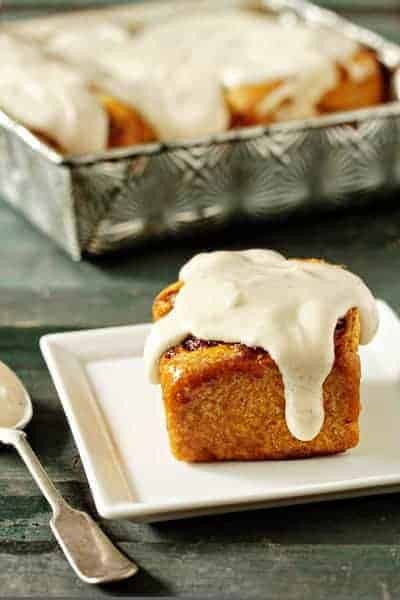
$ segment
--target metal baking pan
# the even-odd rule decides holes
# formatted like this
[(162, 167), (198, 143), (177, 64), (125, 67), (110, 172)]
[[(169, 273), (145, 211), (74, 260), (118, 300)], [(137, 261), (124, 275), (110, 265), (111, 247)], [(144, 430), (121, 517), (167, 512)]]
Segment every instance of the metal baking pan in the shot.
[[(307, 208), (347, 205), (370, 192), (397, 187), (400, 183), (400, 105), (397, 100), (399, 83), (400, 47), (369, 31), (354, 25), (333, 13), (301, 0), (263, 0), (262, 5), (266, 10), (289, 15), (307, 22), (336, 28), (374, 50), (388, 72), (394, 100), (376, 107), (315, 118), (236, 130), (188, 143), (156, 143), (109, 151), (93, 156), (75, 157), (61, 156), (42, 143), (26, 129), (0, 112), (0, 194), (76, 260), (87, 254), (97, 255), (157, 238), (210, 229), (238, 218), (265, 219)], [(167, 4), (137, 4), (138, 21), (148, 18), (166, 8)]]

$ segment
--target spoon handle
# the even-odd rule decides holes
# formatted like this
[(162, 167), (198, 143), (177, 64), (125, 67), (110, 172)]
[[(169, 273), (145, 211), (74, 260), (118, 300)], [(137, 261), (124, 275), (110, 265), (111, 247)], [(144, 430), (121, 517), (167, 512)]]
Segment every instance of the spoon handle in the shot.
[(50, 505), (55, 516), (58, 515), (62, 508), (66, 503), (61, 495), (50, 479), (27, 440), (26, 434), (22, 431), (17, 430), (13, 430), (9, 432), (10, 443), (15, 447), (35, 481), (41, 491)]
[(26, 435), (23, 431), (0, 428), (0, 442), (14, 446), (23, 460), (35, 481), (52, 508), (53, 514), (50, 524), (53, 532), (71, 566), (79, 577), (87, 583), (102, 583), (124, 579), (137, 573), (138, 567), (115, 547), (95, 522), (88, 514), (74, 509), (65, 501), (48, 476), (27, 440)]

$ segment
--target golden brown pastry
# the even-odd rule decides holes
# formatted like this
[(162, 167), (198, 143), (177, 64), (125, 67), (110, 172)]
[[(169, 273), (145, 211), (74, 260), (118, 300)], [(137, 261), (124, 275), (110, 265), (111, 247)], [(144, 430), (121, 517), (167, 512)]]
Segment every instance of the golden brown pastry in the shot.
[[(384, 81), (382, 68), (374, 53), (365, 49), (359, 49), (349, 61), (347, 70), (342, 65), (337, 65), (337, 75), (338, 83), (334, 88), (325, 93), (315, 109), (315, 114), (320, 115), (363, 108), (380, 104), (385, 101)], [(262, 112), (259, 107), (271, 95), (288, 83), (284, 80), (276, 80), (263, 84), (238, 86), (225, 91), (225, 96), (231, 115), (231, 127), (236, 127), (272, 123), (300, 117), (293, 108), (293, 104), (286, 99), (269, 111)], [(359, 78), (350, 76), (350, 70), (360, 74)]]
[[(156, 137), (150, 126), (145, 121), (136, 111), (122, 102), (108, 95), (98, 93), (97, 96), (106, 112), (108, 120), (108, 142), (107, 147), (110, 149), (135, 145), (154, 141)], [(67, 152), (56, 141), (40, 131), (33, 130), (32, 133), (44, 143), (56, 151), (62, 154)]]
[(108, 148), (114, 148), (146, 143), (156, 139), (156, 135), (148, 123), (131, 107), (117, 99), (105, 94), (99, 94), (98, 96), (107, 113), (109, 123)]
[(358, 70), (369, 75), (359, 81), (350, 77), (348, 72), (342, 67), (338, 67), (340, 74), (339, 84), (336, 88), (326, 93), (319, 104), (319, 108), (322, 114), (327, 113), (358, 109), (381, 104), (385, 99), (383, 70), (375, 54), (367, 50), (363, 49), (355, 54), (351, 62), (351, 66), (354, 70)]
[(144, 346), (144, 365), (150, 381), (161, 386), (171, 447), (177, 459), (190, 461), (285, 459), (338, 453), (355, 446), (358, 441), (360, 370), (358, 346), (372, 341), (378, 327), (377, 306), (372, 293), (360, 278), (342, 267), (314, 259), (288, 259), (273, 250), (250, 249), (235, 252), (221, 251), (197, 254), (181, 268), (178, 281), (164, 289), (156, 298), (153, 305), (154, 323)]
[[(344, 451), (357, 445), (359, 433), (358, 420), (360, 408), (359, 386), (360, 378), (360, 364), (358, 354), (360, 327), (358, 309), (351, 309), (337, 325), (335, 333), (335, 359), (333, 368), (323, 387), (325, 418), (322, 430), (312, 441), (304, 442), (294, 438), (289, 431), (285, 419), (285, 403), (282, 379), (278, 368), (267, 352), (242, 345), (208, 342), (189, 337), (182, 343), (164, 353), (160, 362), (160, 379), (172, 452), (177, 459), (192, 462), (201, 461), (283, 459), (332, 454)], [(164, 289), (157, 297), (153, 306), (153, 315), (156, 320), (166, 315), (173, 306), (174, 297), (182, 286), (180, 281)]]

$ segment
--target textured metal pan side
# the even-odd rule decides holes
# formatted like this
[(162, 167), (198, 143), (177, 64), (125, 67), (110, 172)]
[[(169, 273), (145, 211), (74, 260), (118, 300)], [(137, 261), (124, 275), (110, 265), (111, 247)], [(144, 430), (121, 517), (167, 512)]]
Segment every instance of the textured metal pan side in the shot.
[(52, 239), (75, 259), (79, 260), (81, 256), (81, 247), (78, 239), (73, 196), (70, 185), (70, 172), (68, 168), (49, 159), (35, 147), (34, 138), (31, 146), (27, 141), (23, 130), (21, 136), (18, 130), (23, 128), (10, 124), (8, 118), (0, 118), (0, 196), (6, 200), (29, 220)]

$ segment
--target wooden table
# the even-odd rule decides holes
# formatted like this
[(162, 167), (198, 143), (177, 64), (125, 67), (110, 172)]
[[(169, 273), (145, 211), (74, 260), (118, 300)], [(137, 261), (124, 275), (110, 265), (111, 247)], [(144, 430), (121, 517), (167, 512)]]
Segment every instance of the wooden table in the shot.
[[(149, 525), (141, 525), (126, 521), (101, 523), (106, 531), (142, 568), (136, 577), (121, 584), (97, 588), (81, 584), (71, 572), (48, 527), (49, 509), (14, 452), (2, 447), (0, 458), (0, 596), (96, 597), (141, 595), (194, 594), (205, 596), (215, 593), (262, 598), (354, 598), (397, 598), (400, 592), (400, 498), (398, 494)], [(76, 506), (94, 510), (80, 461), (63, 413), (38, 348), (40, 335), (52, 331), (140, 322), (149, 319), (152, 297), (164, 284), (175, 279), (181, 263), (195, 252), (212, 248), (271, 247), (293, 256), (318, 256), (347, 265), (366, 279), (375, 292), (400, 311), (400, 211), (395, 198), (380, 196), (372, 207), (342, 214), (329, 214), (306, 221), (265, 225), (246, 231), (236, 229), (214, 238), (174, 243), (149, 247), (127, 254), (75, 265), (14, 212), (0, 202), (0, 357), (18, 372), (32, 394), (36, 415), (28, 431), (32, 444), (63, 493)], [(339, 7), (352, 17), (400, 41), (400, 0), (326, 0), (326, 5)]]

